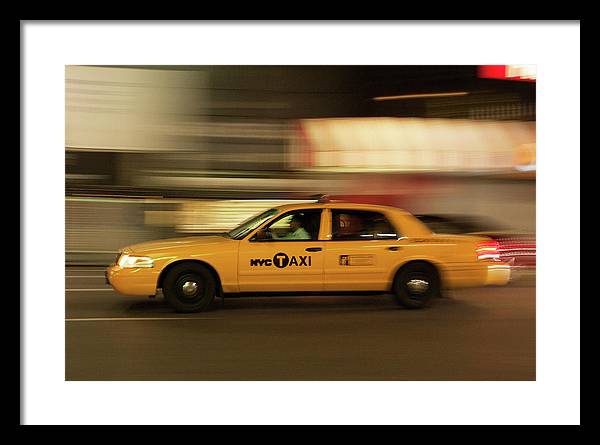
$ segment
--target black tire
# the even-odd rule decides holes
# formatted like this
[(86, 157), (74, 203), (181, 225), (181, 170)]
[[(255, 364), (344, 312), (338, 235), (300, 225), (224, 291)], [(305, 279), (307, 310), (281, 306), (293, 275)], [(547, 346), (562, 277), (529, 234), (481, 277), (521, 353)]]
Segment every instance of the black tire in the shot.
[(163, 282), (163, 293), (167, 302), (178, 312), (187, 313), (204, 311), (208, 309), (215, 298), (217, 291), (217, 286), (215, 278), (209, 269), (199, 264), (189, 263), (183, 263), (172, 268), (166, 275)]
[(393, 286), (393, 298), (396, 303), (408, 309), (417, 309), (427, 307), (430, 303), (432, 299), (440, 295), (440, 279), (436, 269), (428, 263), (416, 262), (405, 265), (396, 275)]

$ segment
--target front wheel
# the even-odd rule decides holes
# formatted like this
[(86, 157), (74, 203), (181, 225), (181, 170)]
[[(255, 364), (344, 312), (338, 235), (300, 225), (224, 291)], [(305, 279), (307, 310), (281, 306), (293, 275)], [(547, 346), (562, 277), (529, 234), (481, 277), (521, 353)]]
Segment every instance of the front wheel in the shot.
[(175, 267), (166, 274), (163, 284), (163, 293), (167, 302), (178, 312), (190, 313), (191, 312), (198, 312), (207, 310), (215, 298), (217, 288), (215, 279), (210, 271), (205, 267), (199, 264), (184, 263)]
[(416, 309), (426, 307), (434, 297), (440, 295), (440, 282), (438, 274), (435, 268), (429, 264), (425, 263), (413, 263), (405, 266), (401, 269), (394, 280), (393, 291), (394, 302), (408, 309)]

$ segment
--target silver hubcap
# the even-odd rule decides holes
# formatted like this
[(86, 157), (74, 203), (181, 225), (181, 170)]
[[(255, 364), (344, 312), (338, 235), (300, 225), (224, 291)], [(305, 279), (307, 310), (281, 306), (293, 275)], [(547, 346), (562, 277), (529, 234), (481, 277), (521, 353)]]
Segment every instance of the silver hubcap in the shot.
[(184, 294), (190, 296), (195, 294), (198, 288), (198, 284), (195, 282), (191, 281), (187, 281), (183, 284), (182, 289)]
[(421, 294), (425, 293), (428, 289), (429, 288), (429, 284), (427, 281), (418, 279), (413, 279), (407, 282), (407, 286), (411, 292)]

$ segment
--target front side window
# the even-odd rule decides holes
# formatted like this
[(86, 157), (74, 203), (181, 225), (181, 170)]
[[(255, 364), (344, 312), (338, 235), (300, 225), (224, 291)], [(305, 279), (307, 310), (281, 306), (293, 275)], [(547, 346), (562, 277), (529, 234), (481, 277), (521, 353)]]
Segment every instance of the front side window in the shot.
[(399, 235), (384, 215), (380, 213), (367, 211), (341, 210), (332, 210), (332, 240), (344, 241), (357, 240), (375, 240), (398, 239)]
[(253, 240), (262, 241), (286, 241), (317, 240), (319, 232), (321, 215), (321, 209), (316, 210), (300, 210), (287, 213), (278, 218), (256, 234)]

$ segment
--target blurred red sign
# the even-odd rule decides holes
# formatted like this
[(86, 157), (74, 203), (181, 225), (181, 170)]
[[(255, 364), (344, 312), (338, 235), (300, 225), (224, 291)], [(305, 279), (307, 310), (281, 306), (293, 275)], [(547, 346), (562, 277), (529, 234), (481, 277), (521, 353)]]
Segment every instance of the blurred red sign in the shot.
[(482, 65), (478, 67), (478, 76), (482, 78), (487, 78), (507, 80), (513, 80), (535, 82), (536, 80), (536, 65)]

